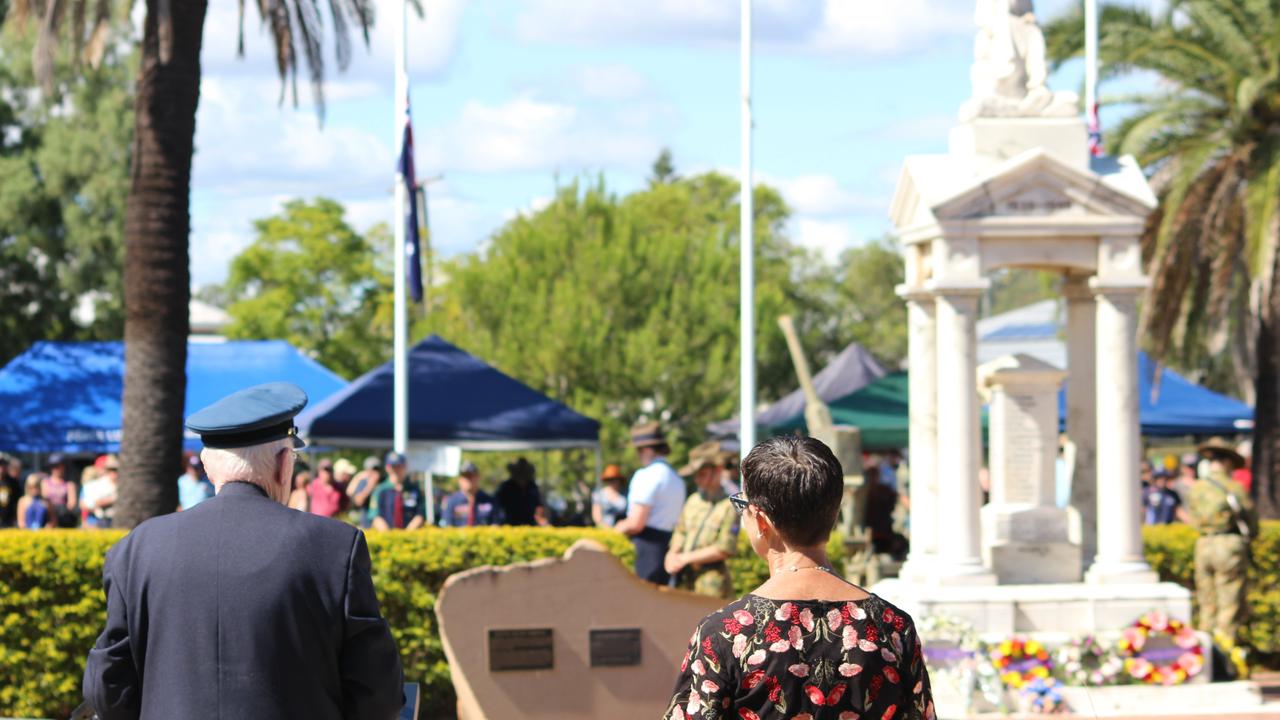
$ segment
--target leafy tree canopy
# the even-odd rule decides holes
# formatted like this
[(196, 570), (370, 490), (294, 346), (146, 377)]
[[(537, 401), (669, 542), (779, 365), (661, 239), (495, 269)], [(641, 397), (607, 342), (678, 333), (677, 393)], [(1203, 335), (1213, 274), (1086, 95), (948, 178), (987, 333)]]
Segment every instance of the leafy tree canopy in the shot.
[[(705, 423), (735, 415), (738, 395), (738, 220), (738, 182), (715, 172), (681, 179), (672, 178), (622, 198), (609, 192), (602, 181), (576, 182), (560, 188), (546, 209), (510, 220), (480, 252), (452, 260), (441, 305), (417, 327), (420, 333), (434, 330), (514, 376), (604, 423), (603, 442), (608, 449), (624, 446), (627, 425), (642, 417), (658, 417), (668, 425), (678, 448), (702, 440)], [(794, 371), (775, 318), (786, 312), (800, 317), (806, 347), (819, 349), (817, 363), (841, 344), (826, 312), (838, 299), (838, 282), (821, 259), (789, 242), (784, 230), (790, 212), (777, 191), (761, 185), (755, 189), (757, 353), (761, 399), (774, 398), (795, 387)]]
[(225, 332), (230, 339), (285, 339), (343, 377), (351, 379), (386, 360), (391, 352), (391, 279), (382, 249), (389, 249), (391, 243), (386, 226), (377, 226), (364, 237), (348, 225), (342, 206), (332, 200), (290, 201), (280, 214), (256, 221), (257, 240), (233, 260), (225, 290), (232, 322)]
[[(36, 83), (31, 61), (34, 33), (21, 33), (11, 23), (0, 32), (0, 289), (0, 363), (8, 360), (39, 339), (120, 338), (123, 324), (121, 278), (123, 211), (129, 183), (130, 149), (133, 127), (132, 82), (136, 74), (136, 54), (112, 43), (97, 68), (75, 68), (70, 47), (56, 56), (54, 94), (46, 100), (33, 91)], [(89, 325), (80, 326), (73, 313), (81, 300), (94, 308)]]

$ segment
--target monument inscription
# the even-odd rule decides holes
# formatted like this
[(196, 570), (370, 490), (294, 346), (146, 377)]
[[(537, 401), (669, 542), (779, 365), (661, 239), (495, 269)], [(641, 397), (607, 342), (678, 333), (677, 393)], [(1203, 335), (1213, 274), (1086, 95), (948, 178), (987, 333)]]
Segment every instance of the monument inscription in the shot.
[(637, 628), (627, 629), (591, 629), (589, 638), (590, 666), (595, 667), (618, 667), (635, 666), (641, 664), (641, 630)]
[(549, 628), (535, 628), (533, 629), (490, 629), (488, 633), (489, 667), (491, 672), (552, 669), (554, 665), (553, 631)]

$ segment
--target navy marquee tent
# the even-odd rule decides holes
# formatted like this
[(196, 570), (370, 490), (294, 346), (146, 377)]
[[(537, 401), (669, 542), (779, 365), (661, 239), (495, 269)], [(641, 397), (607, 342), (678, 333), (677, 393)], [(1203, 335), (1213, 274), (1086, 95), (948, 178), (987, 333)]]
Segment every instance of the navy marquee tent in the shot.
[[(121, 434), (124, 363), (124, 345), (120, 342), (38, 342), (0, 370), (0, 450), (37, 453), (101, 453), (118, 451)], [(284, 341), (231, 341), (223, 342), (192, 342), (188, 344), (187, 385), (184, 415), (190, 414), (234, 391), (260, 383), (283, 380), (294, 382), (306, 391), (312, 404), (323, 400), (346, 385), (344, 380)], [(201, 448), (199, 438), (189, 433), (184, 444), (190, 450)]]
[[(598, 446), (599, 423), (517, 381), (437, 336), (433, 335), (409, 350), (409, 438), (411, 447), (454, 445), (466, 450), (509, 450), (590, 447)], [(386, 448), (392, 444), (393, 365), (390, 361), (359, 378), (327, 400), (309, 407), (298, 419), (299, 429), (311, 442), (342, 447)]]

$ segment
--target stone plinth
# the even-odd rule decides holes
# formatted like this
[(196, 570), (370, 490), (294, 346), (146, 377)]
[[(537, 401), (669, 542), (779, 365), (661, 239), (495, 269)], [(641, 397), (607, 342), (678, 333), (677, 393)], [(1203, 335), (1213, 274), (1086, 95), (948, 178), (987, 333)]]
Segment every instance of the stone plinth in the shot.
[(447, 579), (436, 603), (441, 639), (458, 699), (458, 717), (462, 720), (629, 718), (657, 718), (664, 712), (691, 635), (700, 620), (723, 605), (723, 600), (657, 587), (641, 580), (595, 542), (580, 539), (562, 558), (469, 570)]
[(1015, 633), (1059, 634), (1063, 640), (1080, 633), (1114, 633), (1130, 625), (1145, 612), (1159, 609), (1174, 618), (1191, 620), (1191, 592), (1174, 583), (1096, 584), (1082, 583), (990, 586), (984, 587), (929, 585), (894, 579), (877, 583), (872, 591), (902, 607), (918, 621), (935, 613), (958, 618), (973, 626), (979, 634), (1005, 638)]
[(1081, 580), (1081, 548), (1070, 539), (1078, 534), (1079, 519), (1069, 510), (1055, 506), (1055, 465), (1058, 430), (1058, 392), (1066, 373), (1030, 356), (1019, 354), (995, 359), (978, 369), (982, 386), (989, 391), (991, 502), (981, 509), (983, 562), (994, 572), (1002, 584), (1061, 583)]
[(953, 128), (950, 137), (950, 151), (955, 156), (977, 156), (996, 161), (1007, 160), (1029, 149), (1040, 148), (1064, 162), (1085, 170), (1089, 166), (1088, 135), (1086, 124), (1081, 117), (1059, 117), (1055, 118), (980, 118), (971, 120)]

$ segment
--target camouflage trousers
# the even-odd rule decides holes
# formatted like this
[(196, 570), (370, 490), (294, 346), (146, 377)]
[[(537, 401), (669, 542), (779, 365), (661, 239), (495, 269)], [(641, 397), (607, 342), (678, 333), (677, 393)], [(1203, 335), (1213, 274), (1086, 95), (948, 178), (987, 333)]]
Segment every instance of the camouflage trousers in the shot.
[(1200, 629), (1206, 632), (1220, 634), (1234, 642), (1238, 640), (1237, 633), (1247, 618), (1246, 579), (1249, 564), (1247, 543), (1241, 535), (1228, 534), (1203, 536), (1198, 539), (1195, 548), (1195, 584), (1200, 616)]
[(722, 562), (696, 569), (686, 568), (680, 575), (675, 587), (703, 595), (728, 599), (733, 597), (733, 586), (726, 564)]

